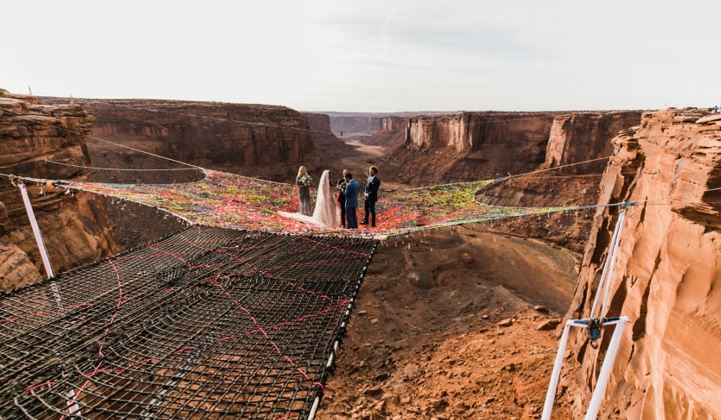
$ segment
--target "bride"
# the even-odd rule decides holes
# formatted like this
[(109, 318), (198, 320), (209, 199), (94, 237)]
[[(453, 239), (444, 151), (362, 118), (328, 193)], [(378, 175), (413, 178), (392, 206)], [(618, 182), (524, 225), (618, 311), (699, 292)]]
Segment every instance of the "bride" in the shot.
[(315, 208), (312, 217), (297, 213), (279, 212), (282, 216), (305, 222), (327, 227), (339, 227), (339, 219), (336, 206), (336, 202), (331, 189), (331, 183), (329, 178), (330, 174), (330, 170), (324, 170), (320, 178), (316, 200)]

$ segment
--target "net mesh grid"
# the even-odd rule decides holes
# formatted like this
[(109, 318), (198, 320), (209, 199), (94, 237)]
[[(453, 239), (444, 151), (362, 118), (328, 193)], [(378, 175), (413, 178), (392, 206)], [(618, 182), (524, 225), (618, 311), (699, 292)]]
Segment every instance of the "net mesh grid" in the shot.
[(50, 280), (0, 296), (0, 417), (63, 418), (216, 418), (230, 415), (245, 418), (305, 418), (328, 375), (326, 363), (362, 277), (377, 244), (370, 239), (316, 237), (230, 230), (196, 225), (171, 236), (99, 262), (66, 272)]

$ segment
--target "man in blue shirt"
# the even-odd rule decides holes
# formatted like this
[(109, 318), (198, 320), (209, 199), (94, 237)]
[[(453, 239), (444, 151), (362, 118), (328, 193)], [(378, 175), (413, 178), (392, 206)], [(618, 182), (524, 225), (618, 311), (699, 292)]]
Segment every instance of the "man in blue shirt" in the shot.
[(357, 229), (358, 225), (356, 209), (358, 205), (358, 196), (360, 189), (358, 182), (353, 179), (352, 173), (348, 172), (345, 174), (346, 184), (344, 193), (345, 199), (345, 207), (347, 228), (352, 229)]

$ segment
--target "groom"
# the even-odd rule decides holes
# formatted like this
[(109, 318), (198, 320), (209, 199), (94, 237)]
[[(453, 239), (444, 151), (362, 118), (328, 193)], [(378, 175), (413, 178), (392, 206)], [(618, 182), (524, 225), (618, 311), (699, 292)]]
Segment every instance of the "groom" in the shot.
[(357, 229), (358, 227), (357, 215), (356, 211), (358, 204), (358, 196), (360, 189), (358, 182), (353, 179), (352, 173), (348, 172), (345, 175), (346, 184), (344, 192), (345, 200), (345, 208), (347, 228), (352, 229)]
[(368, 224), (370, 214), (371, 218), (371, 226), (376, 227), (376, 204), (378, 196), (378, 192), (381, 184), (381, 182), (378, 176), (378, 170), (376, 166), (371, 166), (368, 171), (368, 179), (365, 187), (364, 220), (360, 223), (364, 225)]

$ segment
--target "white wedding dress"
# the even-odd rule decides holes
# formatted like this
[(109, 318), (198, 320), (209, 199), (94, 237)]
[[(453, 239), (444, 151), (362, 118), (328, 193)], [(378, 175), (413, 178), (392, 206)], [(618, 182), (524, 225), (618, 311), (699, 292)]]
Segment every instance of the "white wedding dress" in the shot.
[(329, 178), (330, 174), (330, 170), (324, 170), (321, 176), (319, 183), (314, 212), (312, 218), (299, 213), (277, 212), (282, 216), (294, 219), (302, 222), (314, 224), (326, 227), (337, 227), (340, 225), (338, 211), (335, 198), (332, 191)]

